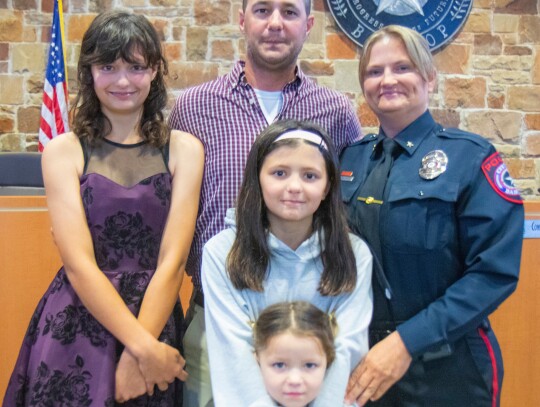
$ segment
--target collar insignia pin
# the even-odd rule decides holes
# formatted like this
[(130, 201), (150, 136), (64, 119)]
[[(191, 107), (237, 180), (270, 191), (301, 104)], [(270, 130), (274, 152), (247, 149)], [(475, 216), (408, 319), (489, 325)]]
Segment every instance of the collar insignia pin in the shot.
[(410, 142), (412, 141), (407, 141), (406, 145), (409, 149), (410, 148), (414, 147), (414, 143)]
[(434, 179), (446, 171), (448, 162), (448, 158), (446, 154), (441, 150), (434, 150), (425, 155), (422, 159), (422, 166), (419, 170), (419, 174), (423, 179), (430, 180)]

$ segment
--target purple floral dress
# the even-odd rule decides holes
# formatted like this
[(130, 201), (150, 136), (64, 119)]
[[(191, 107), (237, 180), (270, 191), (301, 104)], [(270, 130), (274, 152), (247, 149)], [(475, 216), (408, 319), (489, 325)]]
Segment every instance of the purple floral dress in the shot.
[[(74, 291), (62, 267), (37, 306), (24, 339), (3, 403), (4, 407), (23, 406), (73, 407), (90, 406), (114, 406), (115, 368), (124, 347), (87, 311)], [(148, 166), (139, 171), (132, 160), (128, 176), (121, 175), (126, 181), (130, 175), (143, 173), (144, 178), (129, 186), (122, 185), (97, 172), (86, 173), (81, 178), (82, 200), (93, 241), (97, 264), (114, 286), (132, 312), (137, 315), (145, 292), (156, 268), (161, 238), (169, 210), (171, 193), (171, 177), (165, 165), (161, 165), (163, 171), (147, 176)], [(121, 406), (181, 406), (182, 383), (177, 380), (164, 392), (156, 388), (153, 397), (143, 396)], [(180, 350), (181, 339), (182, 311), (178, 302), (159, 339)], [(101, 143), (110, 150), (123, 149), (142, 163), (148, 159), (149, 150), (154, 163), (158, 157), (163, 163), (163, 156), (153, 153), (145, 143), (126, 146), (110, 143)], [(106, 162), (119, 159), (118, 153), (105, 153)]]

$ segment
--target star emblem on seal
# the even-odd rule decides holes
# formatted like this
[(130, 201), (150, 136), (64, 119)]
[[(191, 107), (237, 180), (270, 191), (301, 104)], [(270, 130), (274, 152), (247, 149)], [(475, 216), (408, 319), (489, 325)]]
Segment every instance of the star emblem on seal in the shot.
[(392, 9), (398, 7), (403, 4), (409, 7), (416, 12), (422, 15), (424, 15), (422, 7), (419, 0), (380, 0), (376, 14), (377, 15), (386, 10), (390, 10), (390, 14)]

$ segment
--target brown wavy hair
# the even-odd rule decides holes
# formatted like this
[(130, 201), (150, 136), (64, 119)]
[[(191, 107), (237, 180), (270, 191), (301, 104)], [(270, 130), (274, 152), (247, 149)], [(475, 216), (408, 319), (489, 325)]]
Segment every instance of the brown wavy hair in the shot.
[(164, 78), (168, 70), (167, 62), (163, 56), (159, 37), (155, 29), (149, 21), (143, 16), (124, 11), (113, 10), (99, 14), (93, 21), (84, 35), (81, 46), (77, 74), (78, 92), (72, 109), (73, 117), (73, 131), (80, 139), (85, 139), (92, 145), (112, 132), (112, 126), (109, 120), (102, 112), (100, 102), (96, 94), (90, 66), (97, 64), (110, 64), (120, 58), (129, 63), (137, 62), (134, 58), (135, 52), (140, 52), (144, 58), (146, 66), (156, 68), (157, 72), (155, 77), (151, 84), (149, 95), (144, 103), (142, 116), (139, 125), (140, 136), (152, 145), (159, 147), (163, 146), (169, 138), (170, 129), (164, 120), (163, 111), (167, 102), (167, 92)]

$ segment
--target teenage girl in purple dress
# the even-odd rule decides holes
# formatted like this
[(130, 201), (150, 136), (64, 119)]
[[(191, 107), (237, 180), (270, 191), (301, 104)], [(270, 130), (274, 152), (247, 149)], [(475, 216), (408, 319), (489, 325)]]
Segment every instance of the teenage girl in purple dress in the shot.
[(39, 303), (30, 323), (4, 399), (4, 406), (113, 406), (115, 401), (140, 406), (175, 406), (180, 404), (181, 380), (185, 380), (184, 361), (179, 352), (182, 315), (178, 297), (182, 274), (194, 231), (204, 159), (203, 147), (192, 135), (168, 129), (161, 113), (167, 102), (164, 78), (167, 68), (156, 31), (145, 17), (127, 12), (113, 11), (97, 15), (83, 38), (78, 67), (78, 93), (73, 106), (73, 132), (58, 136), (47, 145), (43, 155), (43, 173), (54, 237), (64, 264)]

